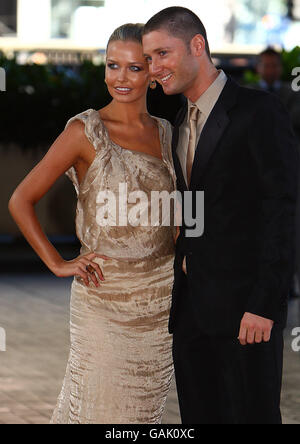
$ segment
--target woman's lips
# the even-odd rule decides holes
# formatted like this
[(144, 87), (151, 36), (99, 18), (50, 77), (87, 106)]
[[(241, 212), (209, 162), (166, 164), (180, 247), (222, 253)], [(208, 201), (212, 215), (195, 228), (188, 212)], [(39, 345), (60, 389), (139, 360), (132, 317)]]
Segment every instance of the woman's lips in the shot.
[(115, 90), (120, 94), (125, 95), (129, 94), (132, 90), (132, 89), (125, 87), (115, 87)]

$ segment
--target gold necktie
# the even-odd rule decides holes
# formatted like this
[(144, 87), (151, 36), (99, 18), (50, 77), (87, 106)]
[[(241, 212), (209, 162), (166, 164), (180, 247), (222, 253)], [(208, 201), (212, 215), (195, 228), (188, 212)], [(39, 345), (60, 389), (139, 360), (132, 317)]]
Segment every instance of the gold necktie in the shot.
[[(196, 105), (192, 105), (190, 109), (190, 118), (189, 122), (190, 132), (188, 148), (187, 153), (186, 170), (187, 176), (187, 184), (189, 188), (190, 183), (192, 167), (194, 159), (194, 155), (195, 151), (196, 143), (197, 123), (200, 112)], [(186, 261), (186, 255), (183, 260), (182, 269), (186, 275), (187, 274)]]
[(196, 144), (197, 122), (198, 121), (199, 113), (200, 112), (196, 105), (192, 105), (190, 109), (190, 118), (189, 122), (190, 132), (188, 148), (187, 153), (186, 169), (187, 177), (187, 185), (189, 186), (190, 184), (192, 167), (194, 159), (194, 156)]

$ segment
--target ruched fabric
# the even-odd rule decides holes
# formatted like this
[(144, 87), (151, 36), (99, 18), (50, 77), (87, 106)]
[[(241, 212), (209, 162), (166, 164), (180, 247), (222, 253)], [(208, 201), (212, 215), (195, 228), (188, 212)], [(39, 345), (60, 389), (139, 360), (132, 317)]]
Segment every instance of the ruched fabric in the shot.
[(88, 288), (79, 276), (74, 277), (71, 289), (70, 353), (63, 385), (51, 422), (55, 424), (125, 424), (160, 423), (173, 374), (172, 349), (172, 336), (167, 332), (173, 281), (174, 242), (174, 224), (145, 225), (101, 226), (97, 217), (100, 203), (99, 192), (109, 190), (118, 196), (120, 182), (126, 185), (128, 193), (141, 190), (148, 198), (148, 208), (143, 210), (151, 214), (151, 191), (166, 191), (171, 194), (175, 189), (175, 179), (171, 151), (171, 125), (163, 119), (157, 119), (162, 149), (162, 160), (142, 152), (127, 150), (112, 142), (98, 112), (90, 109), (70, 119), (67, 125), (77, 118), (84, 123), (86, 135), (95, 148), (96, 156), (80, 185), (73, 166), (66, 173), (73, 183), (77, 194), (76, 227), (77, 235), (81, 243), (80, 255), (92, 252), (108, 256), (108, 260), (96, 258), (106, 280), (97, 288), (92, 282)]

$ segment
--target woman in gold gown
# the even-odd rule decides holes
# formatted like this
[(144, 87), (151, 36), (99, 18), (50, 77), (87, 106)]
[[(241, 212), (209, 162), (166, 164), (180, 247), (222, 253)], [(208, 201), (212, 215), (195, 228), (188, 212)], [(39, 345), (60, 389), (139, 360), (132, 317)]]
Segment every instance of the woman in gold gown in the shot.
[[(25, 237), (49, 268), (58, 277), (74, 276), (71, 291), (70, 335), (71, 347), (63, 385), (51, 420), (51, 424), (125, 424), (160, 423), (173, 373), (172, 352), (172, 338), (167, 331), (173, 279), (174, 239), (174, 224), (129, 224), (101, 223), (101, 193), (112, 192), (118, 197), (121, 183), (128, 193), (141, 192), (149, 199), (143, 215), (151, 213), (151, 191), (172, 193), (176, 188), (171, 151), (171, 126), (167, 121), (148, 115), (146, 104), (146, 96), (150, 81), (147, 63), (144, 59), (141, 42), (142, 25), (125, 25), (114, 32), (108, 44), (106, 75), (106, 83), (113, 100), (108, 106), (100, 110), (89, 109), (73, 117), (68, 121), (65, 129), (42, 160), (17, 188), (9, 202), (10, 211)], [(72, 180), (77, 194), (76, 229), (81, 245), (80, 256), (71, 261), (65, 261), (48, 241), (35, 216), (33, 206), (49, 189), (58, 177), (65, 173)], [(132, 200), (127, 207), (128, 215), (133, 215), (134, 205)]]

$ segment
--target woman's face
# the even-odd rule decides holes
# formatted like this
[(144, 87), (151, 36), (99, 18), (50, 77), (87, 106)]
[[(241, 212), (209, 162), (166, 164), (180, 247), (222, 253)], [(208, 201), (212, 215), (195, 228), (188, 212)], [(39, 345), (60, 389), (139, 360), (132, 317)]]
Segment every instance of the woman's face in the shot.
[(142, 45), (137, 42), (127, 41), (114, 41), (109, 44), (107, 52), (106, 69), (105, 78), (109, 93), (116, 101), (124, 103), (131, 103), (139, 100), (145, 98), (150, 81), (148, 64), (143, 54)]

